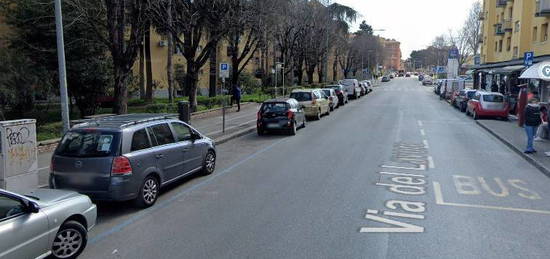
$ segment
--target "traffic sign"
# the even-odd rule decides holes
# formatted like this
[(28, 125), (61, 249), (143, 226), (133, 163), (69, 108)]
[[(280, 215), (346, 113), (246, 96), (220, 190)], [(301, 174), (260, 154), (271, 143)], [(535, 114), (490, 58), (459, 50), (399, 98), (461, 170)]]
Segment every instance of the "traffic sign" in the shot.
[(527, 66), (532, 66), (533, 64), (534, 52), (525, 52), (524, 55), (524, 65)]
[(229, 78), (229, 64), (225, 63), (221, 63), (220, 66), (220, 74), (219, 72), (220, 78)]
[(479, 55), (476, 55), (474, 58), (474, 64), (476, 65), (480, 65), (481, 63), (481, 59)]
[(458, 59), (459, 53), (458, 49), (455, 47), (453, 47), (453, 48), (449, 50), (449, 59)]

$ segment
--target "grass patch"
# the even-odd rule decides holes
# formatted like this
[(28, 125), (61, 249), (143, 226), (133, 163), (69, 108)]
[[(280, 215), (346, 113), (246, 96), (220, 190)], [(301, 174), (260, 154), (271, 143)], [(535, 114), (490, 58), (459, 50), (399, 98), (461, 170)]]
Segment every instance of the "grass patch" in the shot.
[(37, 129), (37, 141), (42, 141), (52, 139), (61, 138), (63, 129), (62, 122), (55, 122), (51, 123), (46, 123), (38, 126)]

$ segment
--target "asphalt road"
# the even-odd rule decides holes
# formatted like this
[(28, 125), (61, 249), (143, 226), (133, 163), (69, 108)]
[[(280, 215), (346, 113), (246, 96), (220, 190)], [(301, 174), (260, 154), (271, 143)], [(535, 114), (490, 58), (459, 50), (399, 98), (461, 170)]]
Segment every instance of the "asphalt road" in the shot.
[(257, 137), (251, 134), (219, 146), (218, 168), (212, 176), (185, 179), (165, 191), (156, 205), (150, 209), (139, 211), (126, 204), (99, 204), (99, 224), (90, 234), (90, 243), (81, 258), (519, 258), (548, 258), (550, 248), (548, 244), (550, 212), (550, 180), (466, 117), (433, 95), (430, 88), (421, 86), (416, 78), (400, 78), (384, 84), (368, 96), (353, 102), (319, 121), (311, 122), (294, 137), (280, 136)]

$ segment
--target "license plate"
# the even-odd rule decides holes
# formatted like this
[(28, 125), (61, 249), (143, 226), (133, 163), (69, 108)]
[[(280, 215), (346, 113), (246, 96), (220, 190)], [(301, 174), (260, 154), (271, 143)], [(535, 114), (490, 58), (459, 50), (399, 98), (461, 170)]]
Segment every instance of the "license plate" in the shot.
[(274, 128), (279, 128), (280, 127), (279, 124), (271, 123), (269, 124), (267, 124), (267, 128), (273, 129)]

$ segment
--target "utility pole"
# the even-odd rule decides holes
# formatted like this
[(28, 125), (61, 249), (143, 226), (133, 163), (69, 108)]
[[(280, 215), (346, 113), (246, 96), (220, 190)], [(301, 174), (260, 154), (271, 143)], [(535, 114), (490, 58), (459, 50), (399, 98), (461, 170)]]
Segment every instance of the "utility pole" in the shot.
[(69, 120), (68, 94), (67, 88), (65, 56), (64, 47), (63, 27), (62, 20), (62, 15), (61, 0), (55, 0), (55, 12), (56, 28), (57, 48), (58, 58), (60, 91), (60, 96), (62, 119), (63, 131), (64, 133), (68, 131), (70, 127)]

